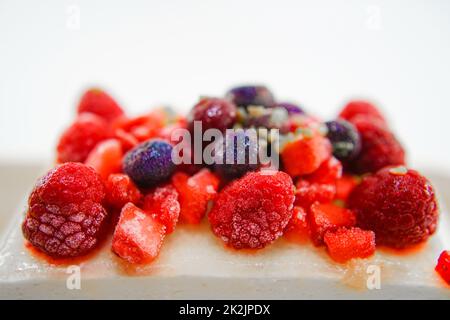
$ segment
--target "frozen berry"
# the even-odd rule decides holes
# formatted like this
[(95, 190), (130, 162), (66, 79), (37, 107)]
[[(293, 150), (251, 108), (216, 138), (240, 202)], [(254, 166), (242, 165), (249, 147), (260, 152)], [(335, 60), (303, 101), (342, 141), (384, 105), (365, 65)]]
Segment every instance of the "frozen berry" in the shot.
[(295, 204), (303, 207), (307, 208), (315, 202), (325, 203), (330, 202), (334, 199), (336, 192), (336, 188), (335, 184), (331, 183), (323, 183), (311, 182), (307, 180), (301, 179), (296, 182), (295, 199)]
[(199, 224), (207, 211), (209, 202), (215, 198), (216, 196), (219, 184), (219, 179), (207, 169), (202, 169), (202, 170), (190, 177), (186, 174), (181, 172), (176, 173), (172, 178), (172, 182), (176, 189), (179, 195), (179, 200), (181, 209), (180, 214), (180, 220), (186, 223), (193, 224)]
[(78, 109), (78, 113), (88, 112), (93, 113), (101, 117), (107, 121), (113, 120), (123, 115), (124, 113), (120, 106), (116, 102), (115, 100), (104, 91), (100, 89), (90, 89), (84, 93), (79, 103)]
[(225, 136), (225, 140), (218, 141), (221, 145), (215, 158), (218, 159), (214, 167), (216, 172), (223, 177), (228, 179), (232, 179), (240, 177), (249, 171), (255, 171), (259, 166), (258, 140), (256, 135), (248, 134), (242, 130), (236, 130), (238, 131), (228, 132)]
[(351, 259), (358, 258), (365, 258), (369, 257), (375, 253), (375, 235), (372, 231), (368, 231), (355, 227), (351, 228), (339, 228), (334, 231), (327, 231), (324, 236), (324, 241), (328, 252), (332, 259), (339, 263), (343, 263)]
[(303, 136), (296, 140), (285, 145), (281, 152), (281, 156), (284, 167), (287, 173), (294, 177), (296, 176), (310, 174), (317, 170), (321, 164), (331, 156), (331, 146), (329, 140), (320, 135), (316, 134), (311, 136)]
[(395, 165), (400, 165), (405, 164), (405, 152), (402, 146), (393, 134), (383, 126), (367, 117), (363, 116), (358, 116), (352, 119), (352, 122), (359, 132), (361, 140), (361, 150), (357, 157), (352, 160), (349, 164), (349, 168), (354, 172), (358, 174), (373, 173), (386, 166)]
[(136, 146), (139, 142), (136, 138), (136, 137), (131, 134), (120, 128), (119, 128), (114, 131), (114, 138), (120, 141), (122, 148), (124, 152), (128, 151)]
[(353, 176), (348, 174), (344, 174), (342, 177), (336, 180), (336, 199), (340, 199), (341, 200), (346, 201), (349, 196), (355, 187), (359, 184), (360, 180), (360, 178), (356, 176)]
[(297, 239), (305, 240), (309, 239), (310, 233), (307, 218), (307, 214), (306, 210), (298, 206), (294, 206), (292, 213), (292, 217), (286, 227), (286, 232), (289, 232), (295, 235)]
[(128, 152), (123, 160), (123, 171), (130, 176), (133, 181), (138, 185), (142, 187), (151, 187), (170, 178), (175, 168), (174, 164), (171, 157), (172, 147), (169, 143), (162, 140), (153, 139), (140, 144)]
[(316, 171), (307, 177), (308, 181), (324, 184), (330, 183), (335, 183), (337, 179), (341, 178), (343, 169), (341, 162), (334, 157), (330, 157), (328, 160), (324, 161)]
[(137, 205), (140, 201), (142, 196), (140, 191), (130, 178), (130, 177), (125, 174), (111, 174), (107, 179), (105, 186), (106, 188), (106, 203), (110, 206), (116, 209), (121, 209), (126, 203), (130, 202)]
[(130, 263), (135, 264), (142, 264), (151, 262), (158, 256), (166, 231), (166, 227), (151, 215), (143, 211), (131, 203), (129, 203), (124, 206), (120, 215), (119, 221), (115, 229), (112, 242), (112, 250), (120, 257)]
[(57, 160), (59, 163), (70, 162), (84, 162), (90, 151), (101, 141), (108, 138), (109, 134), (107, 123), (100, 117), (91, 113), (84, 113), (79, 115), (73, 124), (63, 132), (59, 140), (57, 148)]
[(380, 120), (382, 123), (386, 123), (384, 116), (381, 113), (372, 103), (366, 101), (358, 100), (350, 101), (342, 110), (339, 115), (340, 118), (350, 121), (354, 117), (359, 115), (363, 115)]
[(292, 215), (294, 197), (292, 180), (285, 172), (279, 172), (261, 171), (257, 172), (251, 172), (239, 179), (234, 181), (222, 190), (219, 194), (208, 217), (214, 233), (228, 245), (237, 249), (242, 249), (246, 248), (255, 249), (263, 248), (281, 236)]
[(106, 180), (110, 174), (117, 173), (121, 171), (123, 154), (122, 149), (122, 145), (119, 140), (115, 139), (109, 139), (101, 142), (90, 152), (85, 162), (85, 164), (92, 167), (99, 173), (102, 178)]
[(438, 260), (438, 262), (435, 269), (445, 282), (446, 281), (450, 286), (450, 251), (443, 251), (440, 256)]
[(351, 227), (355, 225), (356, 221), (355, 215), (352, 211), (330, 203), (320, 203), (316, 202), (311, 206), (309, 216), (308, 214), (310, 229), (311, 227), (311, 235), (313, 242), (317, 245), (321, 245), (323, 242), (323, 238), (326, 232), (335, 230), (340, 227)]
[(427, 179), (414, 170), (407, 170), (403, 167), (398, 168), (388, 167), (381, 170), (374, 175), (366, 177), (353, 191), (349, 197), (348, 204), (356, 213), (358, 226), (364, 229), (375, 231), (377, 239), (377, 244), (398, 248), (406, 247), (423, 241), (436, 231), (438, 216), (438, 208), (434, 190)]
[(152, 138), (156, 138), (159, 132), (166, 124), (167, 120), (167, 116), (163, 109), (158, 108), (146, 114), (131, 118), (122, 120), (117, 126), (117, 129), (121, 129), (130, 134), (134, 137), (137, 141), (142, 142), (146, 141)]
[(242, 86), (240, 87), (236, 87), (230, 90), (226, 95), (227, 99), (228, 99), (238, 106), (243, 107), (247, 107), (251, 105), (258, 106), (271, 107), (275, 105), (275, 101), (273, 96), (271, 92), (264, 86)]
[(340, 160), (344, 160), (343, 161), (351, 159), (357, 156), (361, 148), (361, 144), (359, 134), (355, 127), (350, 123), (344, 120), (340, 119), (339, 120), (326, 122), (327, 129), (327, 138), (331, 141), (333, 148), (333, 155)]
[(227, 100), (216, 98), (202, 98), (193, 108), (188, 116), (189, 128), (192, 132), (194, 129), (194, 121), (201, 121), (203, 131), (210, 129), (217, 129), (223, 132), (228, 128), (230, 128), (234, 125), (236, 118), (236, 106)]
[(173, 185), (168, 184), (163, 186), (158, 187), (146, 195), (144, 200), (143, 209), (148, 213), (152, 215), (163, 224), (166, 228), (166, 233), (168, 234), (173, 232), (178, 221), (179, 216), (180, 212), (180, 204), (178, 201), (178, 193)]
[(104, 233), (107, 213), (101, 204), (105, 195), (104, 187), (100, 177), (93, 169), (82, 164), (69, 162), (56, 167), (38, 181), (31, 194), (28, 201), (28, 210), (22, 228), (24, 236), (31, 244), (51, 257), (60, 258), (66, 258), (84, 255), (90, 251), (97, 245)]
[(304, 110), (300, 107), (297, 105), (292, 103), (282, 102), (283, 103), (278, 103), (274, 106), (283, 108), (287, 111), (289, 115), (302, 114), (304, 114)]

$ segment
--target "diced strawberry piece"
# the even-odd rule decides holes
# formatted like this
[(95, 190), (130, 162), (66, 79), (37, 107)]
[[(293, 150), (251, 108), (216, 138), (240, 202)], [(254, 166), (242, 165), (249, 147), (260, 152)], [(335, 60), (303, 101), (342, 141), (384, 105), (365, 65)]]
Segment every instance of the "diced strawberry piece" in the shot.
[(123, 111), (113, 98), (104, 91), (100, 89), (91, 89), (84, 93), (80, 101), (78, 108), (78, 113), (89, 112), (96, 114), (101, 117), (107, 121), (113, 120), (123, 115)]
[(444, 280), (450, 285), (450, 251), (443, 251), (440, 256), (438, 260), (438, 262), (435, 269), (442, 278)]
[(305, 239), (309, 238), (309, 228), (307, 218), (307, 214), (306, 210), (301, 207), (297, 206), (293, 207), (293, 212), (292, 217), (289, 222), (286, 228), (286, 232), (287, 232), (301, 238), (301, 239)]
[(317, 170), (321, 164), (331, 156), (331, 151), (332, 149), (329, 140), (320, 135), (316, 134), (311, 137), (304, 136), (304, 137), (289, 143), (283, 148), (281, 155), (284, 167), (287, 173), (293, 177), (303, 175), (310, 174)]
[(327, 203), (325, 204), (316, 202), (311, 207), (308, 217), (312, 240), (317, 245), (323, 244), (323, 237), (326, 232), (335, 230), (340, 227), (351, 227), (355, 225), (356, 221), (355, 214), (350, 210), (331, 203)]
[(119, 128), (114, 131), (114, 137), (120, 141), (122, 146), (122, 149), (124, 153), (130, 150), (136, 146), (139, 142), (136, 138), (136, 137), (131, 134), (120, 128)]
[(336, 180), (342, 177), (343, 166), (340, 161), (333, 157), (330, 157), (328, 160), (324, 161), (316, 171), (307, 177), (307, 180), (316, 183), (322, 184), (335, 183)]
[(346, 201), (348, 197), (354, 188), (358, 185), (359, 181), (358, 177), (346, 174), (344, 174), (340, 179), (336, 180), (336, 199)]
[(121, 143), (116, 139), (108, 139), (98, 144), (89, 154), (87, 160), (86, 158), (85, 164), (90, 166), (94, 168), (100, 175), (105, 181), (110, 174), (117, 173), (121, 172), (122, 163), (122, 159), (123, 155)]
[(179, 216), (180, 212), (180, 204), (178, 201), (178, 193), (173, 185), (169, 184), (157, 188), (145, 196), (143, 208), (146, 212), (152, 215), (156, 218), (163, 224), (166, 226), (166, 233), (168, 234), (173, 232), (178, 221)]
[(140, 209), (131, 203), (127, 203), (123, 208), (113, 236), (112, 246), (112, 250), (119, 256), (130, 263), (137, 264), (147, 263), (153, 261), (158, 255), (165, 235), (166, 227), (155, 218)]
[(306, 180), (299, 180), (296, 184), (295, 198), (296, 196), (295, 204), (303, 207), (307, 208), (315, 202), (326, 203), (331, 202), (334, 198), (336, 193), (336, 189), (335, 184), (328, 184), (312, 183)]
[(106, 201), (108, 205), (116, 209), (121, 209), (126, 203), (130, 202), (137, 205), (140, 201), (142, 196), (139, 190), (128, 175), (124, 174), (111, 174), (107, 179), (105, 186), (106, 186)]
[(122, 122), (118, 127), (131, 134), (140, 142), (142, 142), (157, 136), (159, 131), (164, 127), (166, 123), (166, 118), (167, 116), (162, 109), (156, 109), (149, 113), (148, 114), (128, 119)]
[(328, 252), (331, 258), (337, 262), (342, 263), (354, 258), (366, 258), (374, 254), (375, 250), (375, 233), (372, 231), (367, 231), (356, 227), (350, 228), (339, 228), (334, 231), (327, 231), (324, 236), (324, 241), (327, 247)]
[(198, 224), (204, 216), (207, 210), (208, 202), (214, 199), (217, 193), (219, 183), (219, 179), (207, 169), (203, 169), (191, 177), (181, 171), (173, 175), (172, 182), (179, 194), (179, 200), (181, 208), (180, 215), (180, 219), (185, 222), (191, 224)]

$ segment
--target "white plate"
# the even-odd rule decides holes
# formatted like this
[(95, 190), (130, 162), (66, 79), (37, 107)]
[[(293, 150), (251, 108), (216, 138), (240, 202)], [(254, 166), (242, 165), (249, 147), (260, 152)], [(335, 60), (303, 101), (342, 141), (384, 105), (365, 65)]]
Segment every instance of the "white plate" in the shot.
[[(439, 230), (421, 250), (405, 255), (400, 255), (378, 250), (374, 257), (364, 260), (354, 260), (344, 265), (333, 263), (323, 249), (280, 239), (269, 247), (254, 254), (242, 253), (224, 248), (221, 242), (210, 232), (207, 222), (200, 226), (179, 226), (174, 234), (166, 237), (160, 256), (154, 263), (144, 267), (127, 266), (110, 252), (110, 242), (106, 243), (92, 259), (79, 263), (81, 279), (81, 289), (68, 289), (67, 281), (73, 284), (73, 274), (67, 274), (67, 266), (54, 265), (34, 256), (25, 248), (20, 226), (25, 204), (21, 205), (2, 238), (0, 246), (0, 299), (16, 299), (20, 298), (41, 299), (105, 299), (126, 298), (143, 299), (309, 299), (450, 299), (450, 290), (433, 270), (442, 249), (450, 249), (450, 217), (445, 209), (450, 203), (450, 177), (439, 175), (429, 170), (423, 170), (433, 183), (440, 194), (441, 213)], [(367, 280), (376, 281), (373, 270), (380, 270), (380, 289), (368, 289)]]

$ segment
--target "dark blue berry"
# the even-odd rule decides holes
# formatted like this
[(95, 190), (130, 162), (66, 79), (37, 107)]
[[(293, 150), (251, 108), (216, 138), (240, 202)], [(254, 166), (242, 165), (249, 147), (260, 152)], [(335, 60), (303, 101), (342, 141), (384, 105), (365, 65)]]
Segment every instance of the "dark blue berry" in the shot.
[(257, 135), (249, 134), (244, 130), (237, 130), (233, 132), (227, 132), (224, 140), (218, 142), (224, 147), (219, 148), (216, 158), (222, 159), (222, 164), (218, 163), (214, 164), (215, 171), (224, 178), (231, 179), (242, 177), (246, 172), (253, 171), (259, 168), (258, 155), (258, 140), (256, 136)]
[(290, 103), (282, 102), (284, 103), (278, 103), (277, 102), (276, 107), (280, 107), (285, 108), (289, 115), (298, 114), (303, 114), (305, 113), (303, 109), (297, 105)]
[(227, 93), (226, 97), (231, 101), (238, 106), (243, 107), (248, 107), (249, 105), (269, 107), (273, 107), (275, 104), (275, 100), (273, 94), (264, 86), (240, 86), (232, 89)]
[(360, 138), (359, 134), (357, 130), (352, 124), (345, 120), (339, 119), (340, 120), (325, 122), (328, 130), (327, 134), (327, 138), (331, 141), (333, 148), (333, 155), (340, 160), (344, 161), (349, 160), (355, 158), (359, 154), (361, 147)]
[(123, 171), (138, 185), (142, 187), (151, 187), (169, 178), (174, 171), (175, 167), (171, 157), (172, 150), (172, 146), (168, 143), (162, 140), (153, 139), (142, 143), (127, 153), (123, 161)]

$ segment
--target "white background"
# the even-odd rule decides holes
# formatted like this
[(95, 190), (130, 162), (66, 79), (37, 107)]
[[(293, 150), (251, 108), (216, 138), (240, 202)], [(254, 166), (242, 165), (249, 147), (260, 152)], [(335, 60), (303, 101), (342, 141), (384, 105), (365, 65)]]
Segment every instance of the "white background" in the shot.
[(266, 83), (280, 99), (299, 102), (308, 110), (326, 119), (332, 118), (347, 99), (355, 97), (367, 97), (379, 103), (391, 121), (394, 129), (407, 148), (411, 162), (450, 168), (449, 144), (450, 92), (450, 1), (394, 1), (361, 0), (349, 1), (238, 1), (234, 0), (218, 1), (97, 1), (93, 0), (47, 1), (0, 0), (0, 161), (44, 161), (52, 158), (58, 134), (72, 119), (76, 102), (81, 92), (90, 85), (99, 85), (110, 91), (130, 113), (136, 114), (160, 103), (168, 103), (184, 111), (188, 110), (200, 95), (220, 95), (231, 86), (244, 82)]

